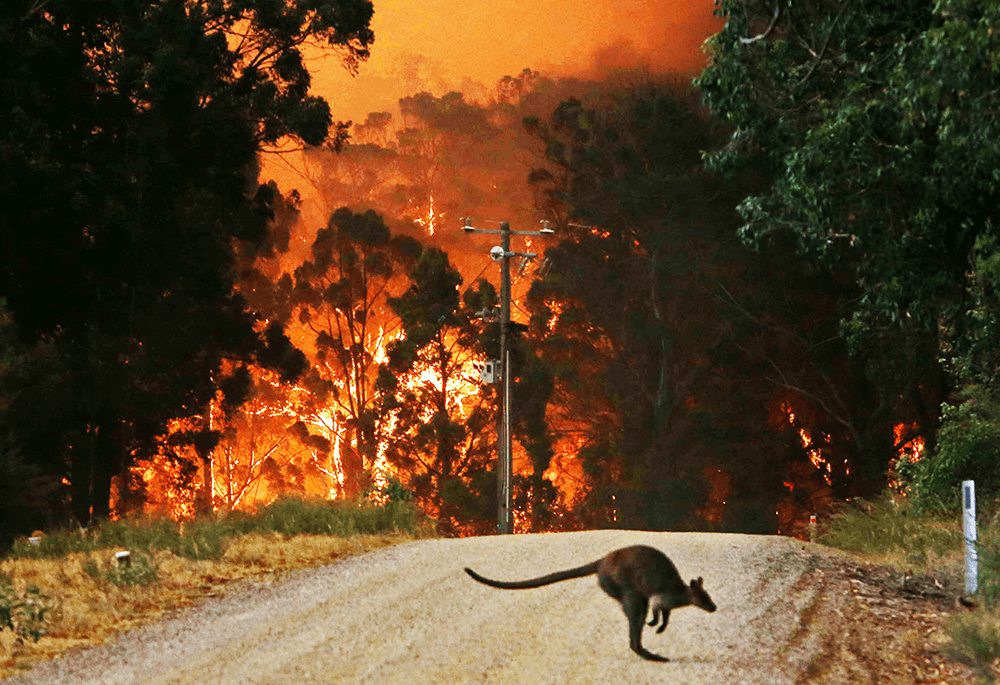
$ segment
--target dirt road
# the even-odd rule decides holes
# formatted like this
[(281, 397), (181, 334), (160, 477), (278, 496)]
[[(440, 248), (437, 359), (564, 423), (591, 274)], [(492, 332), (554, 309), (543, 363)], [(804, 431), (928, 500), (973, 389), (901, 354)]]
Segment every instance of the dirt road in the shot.
[[(279, 583), (254, 585), (83, 652), (32, 669), (9, 683), (179, 683), (225, 685), (232, 683), (508, 684), (669, 683), (793, 683), (806, 670), (813, 655), (797, 634), (800, 618), (815, 602), (815, 585), (797, 582), (811, 563), (800, 542), (785, 538), (743, 535), (589, 531), (576, 533), (428, 540), (398, 545), (318, 569), (298, 573)], [(497, 579), (523, 579), (593, 561), (617, 547), (648, 543), (669, 555), (686, 581), (701, 575), (719, 610), (712, 615), (691, 607), (672, 612), (668, 629), (660, 636), (647, 627), (643, 644), (651, 651), (671, 657), (669, 664), (642, 661), (628, 649), (627, 622), (618, 605), (598, 588), (593, 576), (531, 590), (504, 591), (477, 584), (461, 571), (466, 566)]]

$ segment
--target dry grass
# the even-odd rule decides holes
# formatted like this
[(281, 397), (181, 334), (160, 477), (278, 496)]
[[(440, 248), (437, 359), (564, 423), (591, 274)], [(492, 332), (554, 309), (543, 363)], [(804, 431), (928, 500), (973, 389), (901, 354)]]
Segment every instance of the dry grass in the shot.
[(395, 532), (382, 534), (364, 534), (347, 537), (299, 535), (286, 539), (279, 534), (251, 534), (227, 540), (224, 555), (218, 560), (192, 560), (164, 550), (153, 553), (148, 562), (156, 571), (156, 579), (146, 584), (130, 583), (117, 584), (111, 579), (118, 570), (114, 553), (125, 548), (71, 553), (60, 559), (7, 559), (0, 562), (0, 573), (10, 578), (16, 591), (22, 593), (30, 586), (37, 586), (54, 609), (46, 619), (46, 632), (37, 643), (20, 639), (10, 630), (0, 630), (0, 678), (5, 678), (37, 661), (53, 658), (75, 647), (101, 643), (117, 631), (152, 621), (172, 609), (192, 605), (201, 599), (223, 593), (233, 581), (245, 579), (274, 579), (294, 570), (330, 563), (338, 558), (416, 539), (412, 534)]

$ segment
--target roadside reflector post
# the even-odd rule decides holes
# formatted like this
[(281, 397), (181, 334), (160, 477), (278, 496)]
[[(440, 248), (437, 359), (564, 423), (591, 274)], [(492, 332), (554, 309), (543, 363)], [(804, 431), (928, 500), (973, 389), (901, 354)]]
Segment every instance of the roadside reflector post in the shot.
[(809, 527), (810, 543), (816, 543), (817, 525), (817, 514), (811, 514), (809, 521)]
[(962, 482), (963, 496), (963, 529), (965, 540), (966, 577), (965, 587), (967, 594), (975, 593), (978, 588), (978, 563), (975, 495), (973, 479)]

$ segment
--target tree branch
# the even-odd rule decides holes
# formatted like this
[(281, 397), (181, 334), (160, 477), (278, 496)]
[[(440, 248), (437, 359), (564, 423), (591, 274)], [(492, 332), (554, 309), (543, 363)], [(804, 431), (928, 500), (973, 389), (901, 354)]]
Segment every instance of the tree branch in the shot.
[(843, 9), (835, 18), (828, 34), (821, 50), (804, 78), (797, 84), (796, 89), (801, 88), (811, 76), (823, 59), (831, 38), (838, 22), (845, 11)]
[(781, 13), (781, 7), (779, 3), (775, 10), (774, 16), (766, 30), (762, 33), (750, 38), (740, 38), (741, 43), (746, 44), (750, 44), (768, 37), (776, 25)]
[(31, 18), (35, 14), (42, 12), (50, 0), (35, 0), (20, 21), (24, 22)]

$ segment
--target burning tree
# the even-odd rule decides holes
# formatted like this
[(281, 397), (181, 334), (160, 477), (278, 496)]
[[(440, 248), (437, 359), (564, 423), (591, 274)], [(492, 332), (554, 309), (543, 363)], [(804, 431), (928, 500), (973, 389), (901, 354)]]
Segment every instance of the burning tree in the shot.
[(494, 513), (495, 474), (487, 468), (495, 456), (495, 393), (480, 384), (474, 363), (484, 357), (475, 311), (496, 302), (495, 290), (481, 282), (478, 290), (469, 292), (463, 307), (457, 291), (463, 280), (439, 248), (427, 249), (410, 274), (412, 285), (406, 292), (387, 302), (402, 323), (402, 334), (387, 347), (388, 359), (378, 375), (379, 410), (392, 417), (386, 455), (427, 510), (434, 513), (446, 530), (457, 530), (464, 522), (490, 520)]
[(312, 410), (315, 414), (330, 403), (335, 407), (336, 419), (350, 434), (341, 449), (346, 495), (357, 495), (367, 485), (365, 475), (374, 466), (385, 429), (384, 419), (376, 413), (374, 388), (379, 366), (378, 353), (387, 341), (396, 335), (397, 322), (385, 305), (393, 290), (401, 291), (406, 285), (406, 271), (418, 258), (422, 248), (414, 238), (392, 234), (380, 216), (372, 210), (360, 215), (342, 207), (332, 214), (326, 228), (319, 230), (311, 247), (312, 257), (295, 270), (292, 300), (299, 322), (312, 336)]
[(311, 433), (300, 416), (304, 413), (302, 403), (308, 392), (298, 386), (283, 382), (273, 373), (258, 368), (250, 399), (229, 417), (220, 417), (218, 426), (222, 436), (213, 456), (213, 480), (216, 508), (224, 511), (252, 507), (260, 501), (269, 501), (282, 494), (334, 493), (340, 484), (331, 439)]
[(438, 97), (425, 92), (399, 99), (401, 118), (387, 112), (373, 112), (352, 129), (352, 137), (337, 151), (332, 144), (305, 149), (303, 174), (315, 188), (322, 203), (374, 209), (387, 217), (410, 220), (422, 226), (429, 241), (455, 253), (455, 247), (435, 233), (442, 216), (456, 217), (473, 207), (484, 216), (502, 216), (511, 221), (533, 222), (531, 193), (523, 179), (531, 162), (531, 149), (521, 123), (523, 117), (548, 111), (570, 87), (529, 71), (517, 77), (505, 77), (498, 85), (497, 100), (487, 103), (475, 103), (456, 91)]
[[(4, 170), (0, 289), (27, 345), (42, 343), (30, 379), (4, 419), (45, 472), (67, 481), (73, 512), (81, 524), (109, 515), (112, 477), (125, 474), (135, 458), (153, 453), (172, 419), (202, 415), (214, 396), (223, 358), (253, 359), (266, 354), (262, 330), (233, 291), (233, 245), (253, 243), (264, 234), (274, 194), (257, 183), (256, 152), (288, 137), (315, 145), (325, 139), (332, 123), (327, 102), (309, 94), (310, 79), (299, 48), (313, 41), (337, 49), (351, 68), (368, 56), (372, 7), (368, 0), (332, 0), (328, 2), (166, 2), (94, 3), (13, 1), (0, 16), (0, 52), (6, 77), (0, 80), (0, 107), (6, 128), (0, 147)], [(46, 522), (23, 520), (3, 525), (29, 530)]]

